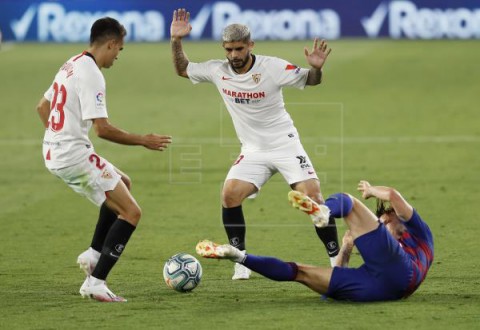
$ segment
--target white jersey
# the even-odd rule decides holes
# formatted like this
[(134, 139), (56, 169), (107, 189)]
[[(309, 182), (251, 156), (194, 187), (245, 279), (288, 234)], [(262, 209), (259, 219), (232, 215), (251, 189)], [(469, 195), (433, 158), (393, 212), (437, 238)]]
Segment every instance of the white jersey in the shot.
[(254, 64), (247, 73), (241, 74), (234, 72), (227, 60), (212, 60), (201, 63), (188, 63), (187, 72), (190, 79), (194, 84), (202, 82), (211, 82), (215, 84), (223, 99), (232, 118), (235, 130), (244, 150), (267, 150), (279, 147), (294, 139), (298, 139), (298, 133), (290, 116), (285, 109), (282, 91), (283, 86), (292, 86), (303, 90), (305, 86), (309, 70), (298, 67), (278, 58), (273, 57), (256, 55)]
[(88, 53), (84, 52), (82, 54), (72, 57), (58, 71), (50, 88), (45, 92), (44, 96), (51, 104), (51, 112), (43, 143), (43, 154), (46, 167), (50, 169), (59, 169), (78, 164), (94, 151), (88, 133), (92, 125), (92, 118), (108, 118), (106, 107), (105, 97), (106, 93), (104, 77), (94, 60)]

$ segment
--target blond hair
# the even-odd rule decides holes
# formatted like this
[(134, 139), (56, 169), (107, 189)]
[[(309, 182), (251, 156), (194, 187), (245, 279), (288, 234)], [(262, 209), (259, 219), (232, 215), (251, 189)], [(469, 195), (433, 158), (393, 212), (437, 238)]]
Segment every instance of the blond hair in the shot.
[(251, 40), (251, 35), (250, 30), (247, 25), (239, 24), (231, 24), (226, 27), (223, 31), (222, 37), (223, 43), (232, 42), (236, 42), (241, 41), (247, 43)]

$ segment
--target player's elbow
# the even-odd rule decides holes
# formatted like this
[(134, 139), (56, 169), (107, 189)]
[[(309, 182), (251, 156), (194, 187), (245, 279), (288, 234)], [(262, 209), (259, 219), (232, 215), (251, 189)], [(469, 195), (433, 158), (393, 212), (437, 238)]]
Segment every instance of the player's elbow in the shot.
[(188, 78), (187, 69), (189, 63), (188, 60), (182, 59), (184, 60), (178, 60), (174, 59), (174, 68), (177, 75), (181, 77)]
[(388, 195), (388, 199), (390, 202), (391, 203), (395, 203), (395, 202), (403, 200), (403, 198), (399, 192), (395, 189), (393, 188), (389, 188)]
[(39, 102), (36, 107), (36, 110), (39, 116), (45, 127), (48, 127), (48, 119), (50, 112), (50, 102), (44, 98), (42, 98)]
[(175, 70), (177, 75), (181, 77), (188, 78), (188, 74), (187, 74), (186, 70), (183, 70), (179, 68), (175, 68), (177, 69)]
[(107, 139), (107, 136), (109, 136), (105, 133), (101, 131), (96, 131), (97, 138), (98, 137), (102, 139)]
[(108, 129), (106, 129), (103, 127), (95, 129), (95, 132), (98, 137), (104, 139), (108, 139), (109, 134), (108, 133)]
[(94, 130), (96, 134), (99, 138), (106, 139), (108, 139), (109, 133), (110, 131), (109, 126), (107, 123), (103, 123), (101, 124), (94, 124)]
[(320, 82), (312, 81), (307, 81), (306, 86), (315, 86), (320, 84)]
[(40, 115), (44, 112), (42, 110), (43, 108), (41, 104), (42, 103), (38, 103), (36, 107), (36, 110), (39, 115)]
[(313, 69), (311, 69), (308, 73), (306, 84), (306, 85), (311, 86), (319, 85), (322, 81), (322, 79), (323, 75), (321, 70)]
[(399, 218), (404, 221), (408, 221), (411, 219), (413, 212), (413, 208), (403, 197), (398, 191), (392, 188), (391, 189), (389, 193), (390, 193), (390, 203), (394, 209)]
[(320, 76), (317, 76), (313, 77), (309, 77), (307, 80), (307, 85), (311, 86), (315, 86), (321, 84), (322, 80), (322, 77)]
[(50, 108), (48, 100), (47, 100), (44, 98), (42, 98), (38, 103), (36, 107), (36, 109), (39, 115), (46, 114), (44, 113), (49, 113)]

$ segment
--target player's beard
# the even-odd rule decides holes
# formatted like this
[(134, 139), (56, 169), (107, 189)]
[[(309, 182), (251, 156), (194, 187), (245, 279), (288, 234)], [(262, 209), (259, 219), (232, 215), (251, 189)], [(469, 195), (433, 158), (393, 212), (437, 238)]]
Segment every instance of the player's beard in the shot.
[(250, 58), (250, 53), (249, 51), (244, 59), (241, 59), (231, 60), (227, 58), (232, 68), (236, 71), (236, 70), (243, 69), (247, 64)]

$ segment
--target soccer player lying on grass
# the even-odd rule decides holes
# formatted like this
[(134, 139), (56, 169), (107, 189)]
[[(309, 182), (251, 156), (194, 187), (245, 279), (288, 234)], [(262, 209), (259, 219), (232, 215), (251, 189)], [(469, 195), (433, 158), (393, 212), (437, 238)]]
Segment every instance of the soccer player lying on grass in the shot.
[[(380, 301), (401, 299), (409, 296), (417, 289), (424, 279), (433, 260), (433, 238), (429, 228), (412, 206), (393, 188), (378, 186), (372, 186), (366, 181), (360, 181), (358, 188), (364, 198), (377, 197), (377, 215), (373, 214), (363, 203), (351, 195), (338, 193), (331, 196), (324, 202), (335, 218), (343, 217), (349, 229), (343, 239), (343, 244), (335, 268), (319, 267), (282, 261), (272, 257), (265, 257), (246, 254), (230, 245), (218, 245), (210, 241), (202, 241), (197, 244), (197, 253), (206, 258), (229, 259), (235, 262), (239, 262), (250, 269), (276, 281), (297, 281), (317, 292), (338, 300), (363, 301)], [(301, 192), (291, 191), (288, 196), (293, 206), (308, 213), (312, 208), (325, 207), (317, 204)], [(350, 255), (355, 244), (365, 263), (357, 268), (347, 268)], [(385, 202), (391, 205), (387, 208)]]

